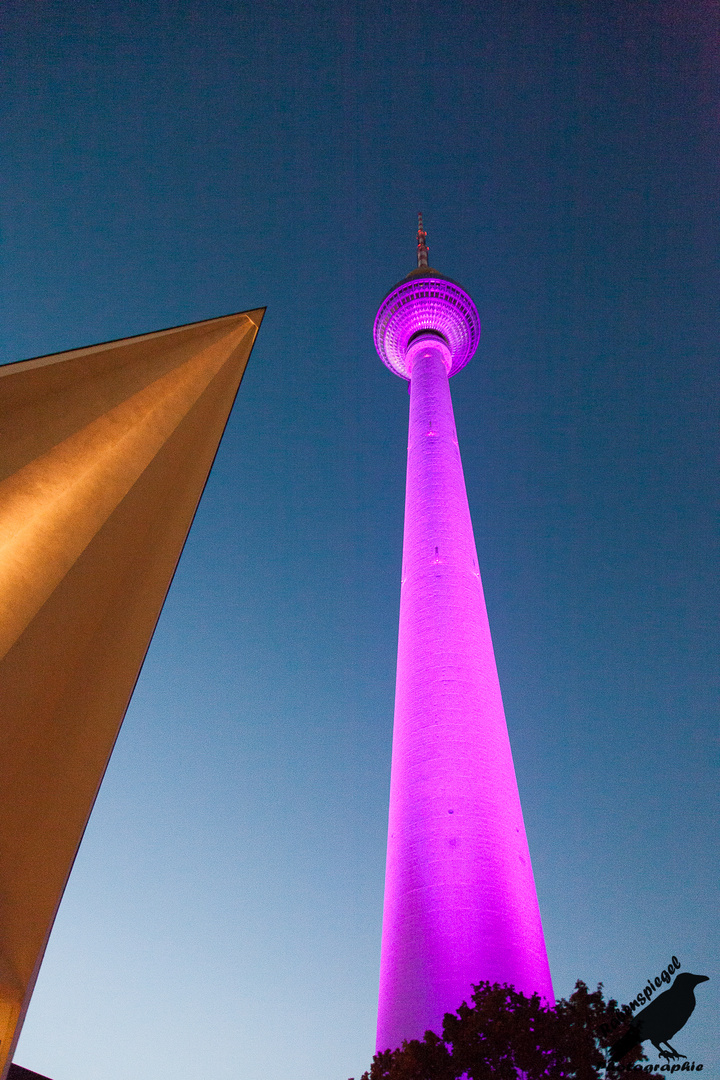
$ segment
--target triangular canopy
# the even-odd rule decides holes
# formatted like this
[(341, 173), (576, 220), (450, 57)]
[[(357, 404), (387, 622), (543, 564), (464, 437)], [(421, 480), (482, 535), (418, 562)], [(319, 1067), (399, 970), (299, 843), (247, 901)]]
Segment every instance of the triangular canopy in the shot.
[(0, 367), (0, 946), (0, 1080), (4, 1080), (64, 887), (264, 314), (259, 309)]

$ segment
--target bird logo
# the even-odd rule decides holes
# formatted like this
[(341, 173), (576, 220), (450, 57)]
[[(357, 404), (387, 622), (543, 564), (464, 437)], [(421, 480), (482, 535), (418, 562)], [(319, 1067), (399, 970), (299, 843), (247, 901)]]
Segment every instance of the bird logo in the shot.
[[(657, 1050), (659, 1055), (668, 1061), (686, 1056), (675, 1050), (668, 1041), (683, 1028), (694, 1011), (696, 1004), (694, 989), (697, 984), (707, 981), (709, 977), (685, 972), (678, 975), (670, 988), (662, 993), (650, 1004), (634, 1016), (631, 1026), (628, 1030), (611, 1048), (611, 1060), (618, 1062), (640, 1043), (648, 1039)], [(662, 1049), (661, 1044), (665, 1044), (667, 1050)]]

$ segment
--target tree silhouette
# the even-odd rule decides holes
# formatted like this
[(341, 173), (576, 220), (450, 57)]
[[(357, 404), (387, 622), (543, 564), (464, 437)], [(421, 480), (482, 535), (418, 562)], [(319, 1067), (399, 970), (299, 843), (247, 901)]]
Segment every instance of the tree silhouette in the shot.
[[(485, 983), (475, 985), (470, 1006), (464, 1001), (455, 1014), (445, 1014), (441, 1036), (428, 1030), (423, 1039), (403, 1042), (402, 1047), (376, 1054), (369, 1071), (363, 1074), (362, 1080), (530, 1080), (628, 1080), (631, 1076), (638, 1077), (637, 1064), (645, 1058), (640, 1047), (629, 1064), (615, 1065), (610, 1062), (607, 1049), (630, 1023), (630, 1014), (620, 1011), (615, 1000), (604, 1001), (601, 984), (591, 993), (582, 981), (578, 981), (572, 994), (551, 1009), (545, 1008), (538, 995), (527, 997), (508, 986)], [(643, 1076), (663, 1080), (659, 1073), (648, 1073), (643, 1070)]]

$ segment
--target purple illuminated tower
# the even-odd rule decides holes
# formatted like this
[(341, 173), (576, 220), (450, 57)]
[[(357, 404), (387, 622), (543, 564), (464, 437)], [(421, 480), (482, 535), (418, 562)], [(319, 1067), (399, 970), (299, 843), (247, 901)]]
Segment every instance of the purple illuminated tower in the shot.
[(418, 267), (390, 291), (379, 308), (373, 333), (380, 359), (395, 373), (410, 382), (410, 415), (397, 674), (377, 1040), (378, 1051), (399, 1046), (403, 1039), (421, 1038), (427, 1028), (440, 1032), (444, 1013), (455, 1010), (480, 980), (512, 984), (526, 995), (536, 991), (551, 1004), (554, 997), (478, 565), (448, 382), (475, 354), (481, 329), (475, 305), (464, 289), (430, 268), (421, 216), (418, 233)]

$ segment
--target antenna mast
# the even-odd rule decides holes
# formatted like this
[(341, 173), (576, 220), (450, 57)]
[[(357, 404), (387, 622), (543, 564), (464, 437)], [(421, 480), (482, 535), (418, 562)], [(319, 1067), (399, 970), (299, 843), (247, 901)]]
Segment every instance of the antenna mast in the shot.
[(429, 250), (426, 241), (427, 235), (423, 227), (423, 221), (422, 212), (418, 212), (418, 233), (417, 256), (417, 262), (418, 268), (428, 268), (428, 258)]

